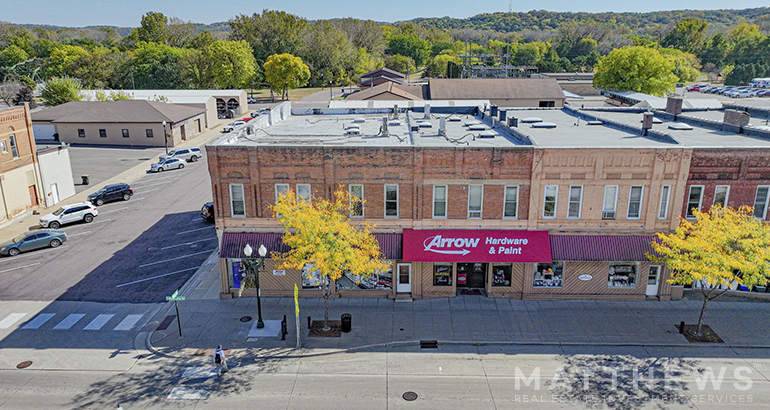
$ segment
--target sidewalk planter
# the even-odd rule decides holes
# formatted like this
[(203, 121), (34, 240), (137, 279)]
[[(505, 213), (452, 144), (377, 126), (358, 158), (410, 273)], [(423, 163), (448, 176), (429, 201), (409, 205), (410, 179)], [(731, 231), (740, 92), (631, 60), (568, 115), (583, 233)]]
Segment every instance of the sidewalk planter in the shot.
[(684, 287), (681, 285), (672, 285), (671, 288), (671, 300), (678, 300), (682, 299), (684, 290)]

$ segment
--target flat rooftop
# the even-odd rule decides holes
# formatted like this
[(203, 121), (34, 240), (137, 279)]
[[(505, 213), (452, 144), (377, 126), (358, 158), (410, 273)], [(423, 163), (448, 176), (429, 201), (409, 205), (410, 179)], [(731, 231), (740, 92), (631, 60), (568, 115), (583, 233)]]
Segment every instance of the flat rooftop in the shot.
[[(313, 115), (293, 115), (270, 126), (258, 127), (249, 135), (240, 134), (234, 137), (224, 136), (218, 144), (254, 146), (331, 146), (354, 147), (407, 147), (411, 146), (446, 147), (514, 147), (527, 145), (499, 127), (493, 127), (489, 121), (470, 114), (431, 114), (426, 119), (424, 113), (409, 112), (409, 122), (420, 129), (410, 133), (406, 114), (402, 112), (396, 119), (387, 114)], [(445, 120), (445, 136), (438, 133), (442, 116)], [(383, 132), (383, 118), (388, 118), (387, 132)]]
[[(656, 115), (656, 122), (651, 129), (670, 135), (678, 141), (681, 146), (697, 148), (770, 148), (770, 139), (756, 137), (691, 125), (691, 130), (677, 130), (669, 128), (672, 124), (681, 122), (668, 120)], [(643, 117), (643, 113), (623, 111), (584, 111), (588, 114), (621, 122), (637, 127), (641, 127)], [(685, 115), (721, 121), (724, 115), (723, 111), (690, 111), (682, 113)]]

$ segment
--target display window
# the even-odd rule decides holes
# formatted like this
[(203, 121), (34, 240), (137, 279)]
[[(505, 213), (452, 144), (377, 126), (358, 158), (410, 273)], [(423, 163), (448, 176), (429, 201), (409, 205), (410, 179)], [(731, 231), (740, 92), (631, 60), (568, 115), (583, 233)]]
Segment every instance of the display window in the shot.
[(307, 264), (303, 266), (301, 273), (302, 277), (302, 289), (321, 289), (322, 282), (322, 278), (319, 271), (311, 264)]
[(494, 264), (492, 268), (492, 287), (510, 287), (512, 282), (512, 264)]
[(369, 275), (355, 275), (348, 271), (344, 271), (342, 277), (336, 281), (336, 288), (339, 290), (392, 290), (394, 261), (388, 261), (390, 264), (387, 271), (376, 271)]
[(433, 282), (433, 286), (452, 286), (452, 263), (434, 263)]
[(561, 288), (563, 281), (563, 262), (555, 262), (549, 263), (541, 263), (537, 264), (533, 280), (533, 287), (538, 288)]
[(635, 287), (637, 278), (637, 268), (636, 264), (611, 264), (609, 268), (608, 283), (608, 287)]

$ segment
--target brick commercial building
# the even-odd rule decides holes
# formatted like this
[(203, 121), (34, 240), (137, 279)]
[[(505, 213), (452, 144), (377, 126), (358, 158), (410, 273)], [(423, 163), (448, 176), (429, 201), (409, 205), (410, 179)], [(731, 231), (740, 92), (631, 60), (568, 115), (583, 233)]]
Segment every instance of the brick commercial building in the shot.
[(45, 205), (44, 194), (41, 187), (40, 174), (28, 106), (23, 106), (10, 108), (0, 111), (0, 227), (9, 223), (12, 219), (26, 215), (41, 204)]
[[(722, 131), (695, 125), (686, 131), (683, 122), (698, 113), (688, 113), (674, 123), (669, 112), (657, 112), (644, 123), (641, 109), (590, 110), (558, 109), (483, 110), (483, 104), (466, 106), (457, 101), (431, 113), (429, 109), (352, 109), (292, 110), (287, 102), (250, 126), (249, 133), (229, 135), (207, 147), (220, 243), (220, 263), (223, 298), (234, 294), (239, 285), (240, 263), (246, 243), (279, 252), (286, 249), (280, 240), (281, 228), (269, 209), (281, 193), (293, 188), (300, 196), (329, 196), (339, 184), (366, 201), (364, 209), (353, 211), (352, 220), (372, 221), (385, 258), (393, 261), (392, 271), (376, 273), (364, 281), (345, 276), (334, 285), (342, 296), (405, 297), (419, 298), (455, 296), (458, 292), (527, 299), (588, 299), (641, 300), (651, 296), (665, 301), (678, 294), (666, 281), (670, 277), (665, 267), (650, 263), (645, 256), (656, 233), (676, 228), (692, 178), (692, 168), (706, 152), (760, 157), (770, 151), (770, 136), (750, 127)], [(308, 266), (304, 272), (278, 269), (270, 260), (261, 279), (262, 295), (290, 295), (296, 283), (304, 296), (318, 295), (318, 280)], [(748, 192), (739, 199), (730, 197), (729, 207), (751, 201)], [(747, 175), (759, 172), (746, 162)]]

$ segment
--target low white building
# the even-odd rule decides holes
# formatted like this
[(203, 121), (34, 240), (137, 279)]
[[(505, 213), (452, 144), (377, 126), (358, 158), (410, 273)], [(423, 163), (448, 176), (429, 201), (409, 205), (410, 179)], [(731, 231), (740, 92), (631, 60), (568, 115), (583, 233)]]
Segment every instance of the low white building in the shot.
[(68, 147), (65, 143), (60, 145), (44, 148), (37, 151), (38, 162), (43, 193), (45, 207), (50, 207), (76, 194)]

